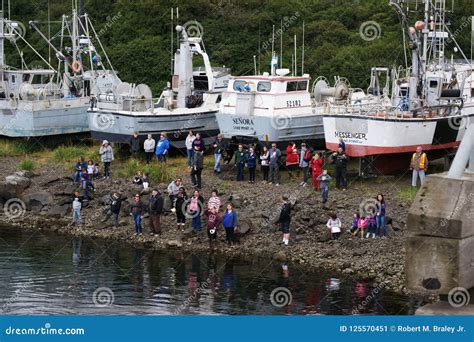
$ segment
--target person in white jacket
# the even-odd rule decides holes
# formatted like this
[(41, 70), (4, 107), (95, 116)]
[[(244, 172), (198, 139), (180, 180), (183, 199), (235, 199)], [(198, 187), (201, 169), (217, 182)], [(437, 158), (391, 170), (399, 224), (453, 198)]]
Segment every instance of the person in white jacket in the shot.
[(72, 203), (73, 215), (72, 223), (73, 225), (80, 224), (82, 219), (81, 218), (81, 211), (82, 205), (79, 199), (79, 198), (76, 197)]
[(195, 139), (196, 138), (192, 130), (190, 130), (187, 137), (186, 138), (185, 143), (187, 151), (188, 167), (189, 168), (193, 167), (192, 166), (192, 161), (194, 152), (193, 149), (193, 142)]
[(154, 156), (156, 143), (152, 136), (152, 134), (148, 134), (148, 136), (146, 140), (144, 142), (144, 149), (146, 157), (146, 163), (149, 164), (153, 157)]

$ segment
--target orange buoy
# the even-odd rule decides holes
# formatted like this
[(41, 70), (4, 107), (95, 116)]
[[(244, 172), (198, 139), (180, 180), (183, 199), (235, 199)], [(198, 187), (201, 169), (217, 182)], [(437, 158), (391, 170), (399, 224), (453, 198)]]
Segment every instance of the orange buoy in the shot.
[(75, 74), (76, 73), (80, 72), (81, 68), (81, 65), (79, 61), (77, 60), (75, 60), (72, 64), (72, 70)]

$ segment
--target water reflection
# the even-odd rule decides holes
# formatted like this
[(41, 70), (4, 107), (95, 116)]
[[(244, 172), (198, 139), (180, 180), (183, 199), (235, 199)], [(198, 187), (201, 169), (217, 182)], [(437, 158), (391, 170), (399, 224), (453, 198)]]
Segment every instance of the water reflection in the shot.
[[(69, 239), (59, 236), (47, 234), (37, 239), (30, 239), (19, 231), (1, 229), (0, 234), (0, 262), (5, 270), (0, 275), (0, 306), (8, 306), (7, 314), (216, 314), (277, 314), (282, 315), (335, 314), (352, 314), (355, 307), (362, 314), (411, 314), (420, 303), (414, 299), (385, 292), (384, 288), (339, 276), (333, 273), (309, 272), (300, 266), (255, 258), (232, 258), (212, 253), (195, 255), (179, 252), (160, 252), (100, 241), (92, 241), (85, 239)], [(92, 301), (92, 294), (98, 287), (109, 287), (114, 293), (114, 304), (105, 308), (97, 308)], [(272, 305), (270, 298), (272, 290), (279, 287), (286, 288), (291, 293), (292, 301), (282, 308)], [(25, 284), (26, 279), (31, 279), (27, 287), (15, 295), (15, 290)]]

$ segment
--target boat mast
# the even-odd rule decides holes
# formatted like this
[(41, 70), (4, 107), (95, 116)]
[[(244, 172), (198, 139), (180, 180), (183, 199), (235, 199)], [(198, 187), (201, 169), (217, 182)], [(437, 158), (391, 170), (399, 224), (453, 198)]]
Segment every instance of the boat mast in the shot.
[(2, 10), (0, 13), (0, 67), (2, 67), (3, 69), (4, 63), (4, 28), (3, 1), (2, 4)]

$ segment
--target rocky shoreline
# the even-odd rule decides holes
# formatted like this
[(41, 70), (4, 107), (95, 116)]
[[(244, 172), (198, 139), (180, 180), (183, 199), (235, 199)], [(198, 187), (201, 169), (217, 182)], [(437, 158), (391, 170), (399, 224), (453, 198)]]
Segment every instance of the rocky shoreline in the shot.
[[(365, 280), (394, 292), (413, 294), (404, 287), (404, 280), (406, 220), (410, 204), (399, 199), (398, 190), (408, 184), (407, 178), (381, 177), (377, 179), (363, 180), (352, 178), (347, 191), (330, 189), (328, 207), (322, 208), (319, 199), (319, 193), (315, 193), (311, 186), (301, 187), (298, 180), (288, 179), (285, 171), (282, 185), (277, 187), (261, 182), (253, 184), (234, 181), (234, 168), (225, 166), (222, 175), (215, 175), (210, 168), (204, 169), (202, 194), (207, 201), (213, 188), (218, 189), (222, 201), (232, 200), (238, 213), (241, 230), (238, 244), (232, 249), (225, 244), (223, 228), (218, 233), (218, 242), (216, 252), (232, 256), (250, 256), (271, 258), (284, 262), (296, 263), (303, 267), (335, 271), (349, 277)], [(163, 235), (156, 237), (149, 235), (148, 220), (144, 219), (144, 235), (135, 236), (131, 218), (128, 213), (128, 201), (140, 188), (134, 187), (128, 179), (115, 178), (95, 181), (96, 191), (83, 211), (84, 225), (71, 226), (71, 205), (73, 192), (77, 189), (64, 169), (48, 165), (43, 166), (33, 174), (28, 172), (15, 172), (14, 161), (3, 158), (3, 173), (8, 175), (0, 185), (0, 199), (4, 207), (0, 215), (0, 224), (21, 228), (54, 232), (79, 237), (111, 239), (146, 248), (159, 249), (179, 249), (186, 252), (210, 252), (206, 232), (195, 233), (189, 228), (184, 231), (176, 229), (175, 215), (169, 212), (162, 216)], [(385, 194), (388, 214), (392, 219), (387, 239), (365, 239), (355, 238), (348, 232), (354, 212), (371, 201), (378, 192)], [(278, 225), (273, 224), (279, 212), (280, 200), (282, 194), (288, 195), (293, 203), (290, 247), (280, 246), (281, 236)], [(110, 221), (102, 222), (108, 207), (107, 200), (113, 191), (119, 192), (124, 199), (119, 228), (114, 229)], [(325, 226), (328, 216), (332, 212), (337, 213), (343, 224), (343, 232), (339, 240), (330, 240)], [(184, 187), (191, 192), (189, 177), (183, 172)], [(166, 184), (152, 184), (156, 188), (165, 194)], [(146, 193), (143, 200), (148, 201)]]

